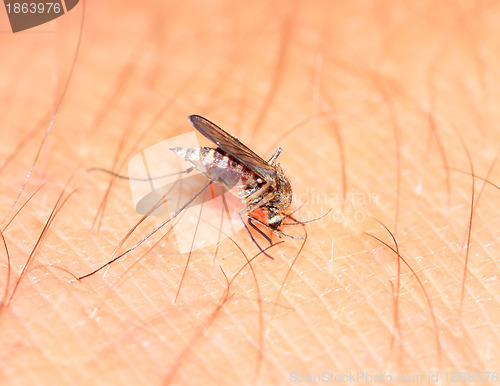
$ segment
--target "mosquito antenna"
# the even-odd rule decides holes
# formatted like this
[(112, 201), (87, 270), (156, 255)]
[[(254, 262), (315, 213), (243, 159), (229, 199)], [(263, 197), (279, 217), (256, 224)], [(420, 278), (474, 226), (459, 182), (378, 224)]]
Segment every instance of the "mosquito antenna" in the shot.
[[(260, 221), (258, 218), (252, 217), (248, 217), (248, 221), (250, 222), (250, 218), (251, 219), (257, 223), (268, 229), (275, 234), (281, 237), (282, 236), (287, 237), (291, 239), (298, 240), (304, 240), (304, 238), (302, 237), (289, 235), (280, 231), (279, 229), (275, 229), (270, 227), (269, 225), (264, 222)], [(266, 237), (265, 235), (266, 239), (268, 239), (267, 235)], [(259, 232), (261, 232), (259, 228)], [(298, 224), (293, 224), (296, 225)]]
[(296, 222), (292, 223), (282, 223), (282, 225), (302, 225), (320, 220), (326, 216), (330, 213), (332, 209), (330, 208), (326, 213), (319, 217), (312, 219), (304, 221), (301, 221), (296, 219), (289, 214), (285, 214), (285, 217), (289, 218), (294, 221)]

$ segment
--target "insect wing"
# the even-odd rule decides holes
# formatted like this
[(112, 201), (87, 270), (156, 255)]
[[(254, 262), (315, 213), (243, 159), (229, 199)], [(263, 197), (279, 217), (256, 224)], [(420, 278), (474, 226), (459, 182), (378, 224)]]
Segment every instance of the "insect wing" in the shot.
[(269, 177), (274, 178), (276, 172), (273, 166), (270, 165), (264, 160), (243, 144), (236, 138), (232, 136), (216, 125), (203, 117), (196, 115), (191, 115), (189, 119), (193, 126), (202, 134), (213, 142), (223, 151), (232, 156), (240, 162), (246, 167), (251, 170), (259, 176), (268, 180)]

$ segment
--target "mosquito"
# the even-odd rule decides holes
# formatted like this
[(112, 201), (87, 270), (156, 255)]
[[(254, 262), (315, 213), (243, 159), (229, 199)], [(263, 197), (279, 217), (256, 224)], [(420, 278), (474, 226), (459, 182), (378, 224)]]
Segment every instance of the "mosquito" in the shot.
[[(272, 245), (272, 241), (255, 223), (259, 224), (280, 237), (284, 236), (294, 239), (303, 239), (305, 238), (285, 234), (279, 229), (285, 218), (291, 218), (296, 225), (301, 223), (285, 213), (292, 204), (292, 190), (290, 182), (277, 160), (282, 150), (281, 147), (266, 161), (242, 143), (238, 138), (231, 135), (215, 124), (207, 119), (198, 115), (191, 115), (188, 119), (197, 131), (214, 143), (217, 147), (186, 148), (176, 147), (170, 149), (183, 158), (202, 174), (208, 178), (211, 182), (221, 184), (229, 190), (238, 184), (238, 195), (244, 201), (245, 206), (238, 214), (252, 240), (262, 253), (270, 257), (256, 241), (243, 219), (243, 211), (247, 214), (248, 224)], [(258, 211), (265, 212), (267, 223), (258, 219), (253, 215)]]
[[(205, 147), (197, 148), (190, 148), (174, 147), (169, 149), (184, 159), (193, 166), (182, 173), (195, 169), (208, 178), (208, 183), (166, 220), (154, 229), (135, 244), (103, 265), (89, 273), (78, 278), (80, 280), (90, 276), (103, 269), (132, 251), (186, 209), (213, 183), (219, 184), (229, 190), (238, 185), (238, 194), (245, 204), (238, 214), (252, 241), (264, 255), (273, 258), (265, 251), (269, 248), (263, 249), (255, 239), (243, 218), (244, 211), (246, 212), (248, 224), (273, 246), (271, 238), (255, 225), (257, 223), (280, 237), (305, 240), (305, 237), (292, 236), (284, 233), (279, 229), (281, 225), (303, 225), (316, 219), (304, 222), (297, 220), (285, 212), (290, 208), (292, 201), (292, 193), (291, 184), (277, 161), (282, 149), (277, 150), (267, 162), (234, 137), (207, 119), (197, 115), (190, 115), (189, 120), (197, 130), (215, 144), (216, 148)], [(97, 167), (91, 170), (103, 171), (120, 178), (136, 180), (143, 180), (122, 176)], [(253, 215), (259, 211), (264, 212), (267, 218), (266, 222), (260, 220)], [(150, 209), (143, 219), (163, 203), (160, 201)], [(290, 218), (293, 222), (283, 223), (284, 218)]]

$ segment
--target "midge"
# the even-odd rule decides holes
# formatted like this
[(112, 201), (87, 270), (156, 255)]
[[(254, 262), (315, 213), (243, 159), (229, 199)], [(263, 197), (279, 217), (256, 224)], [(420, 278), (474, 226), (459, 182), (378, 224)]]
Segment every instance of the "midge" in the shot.
[[(285, 225), (303, 224), (284, 212), (290, 207), (292, 200), (292, 190), (291, 185), (280, 165), (276, 161), (282, 150), (280, 147), (267, 162), (246, 146), (236, 137), (232, 136), (209, 120), (198, 115), (190, 115), (189, 120), (197, 130), (215, 144), (216, 148), (205, 147), (197, 148), (185, 148), (177, 147), (170, 149), (182, 157), (212, 182), (221, 184), (228, 189), (238, 185), (240, 198), (244, 199), (245, 207), (238, 214), (252, 240), (263, 253), (270, 257), (258, 244), (243, 220), (242, 212), (246, 211), (249, 225), (261, 235), (272, 245), (272, 240), (253, 223), (258, 223), (280, 237), (284, 236), (295, 239), (303, 239), (305, 238), (288, 235), (278, 230), (286, 217), (292, 219), (294, 223)], [(267, 218), (267, 224), (250, 214), (260, 210), (265, 213)]]

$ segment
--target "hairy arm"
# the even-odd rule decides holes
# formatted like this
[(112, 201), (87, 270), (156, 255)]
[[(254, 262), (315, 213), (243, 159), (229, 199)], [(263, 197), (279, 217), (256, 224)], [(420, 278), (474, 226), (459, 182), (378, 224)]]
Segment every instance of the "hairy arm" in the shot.
[[(442, 382), (474, 371), (473, 381), (495, 381), (489, 373), (499, 369), (498, 304), (499, 165), (495, 165), (499, 143), (497, 95), (499, 57), (496, 48), (498, 6), (488, 3), (458, 6), (456, 2), (412, 2), (381, 7), (360, 2), (296, 2), (286, 7), (265, 3), (222, 2), (208, 6), (193, 2), (156, 4), (152, 8), (122, 1), (86, 5), (85, 20), (81, 31), (82, 4), (58, 20), (27, 33), (1, 35), (3, 49), (10, 54), (1, 64), (3, 80), (0, 155), (2, 238), (0, 283), (6, 290), (0, 316), (3, 353), (0, 375), (6, 383), (159, 384), (282, 384), (323, 372), (346, 383), (367, 382), (369, 375), (438, 376)], [(126, 175), (128, 161), (139, 152), (163, 140), (192, 130), (186, 119), (189, 114), (201, 114), (225, 128), (267, 160), (279, 146), (284, 149), (278, 160), (292, 182), (297, 219), (325, 218), (300, 226), (283, 227), (287, 234), (302, 236), (307, 230), (307, 241), (287, 239), (269, 249), (275, 260), (262, 255), (243, 230), (215, 245), (181, 255), (176, 246), (173, 224), (169, 222), (131, 252), (95, 275), (76, 281), (139, 242), (167, 218), (144, 218), (134, 211), (128, 182), (88, 168), (97, 167)], [(73, 63), (80, 32), (83, 36)]]

